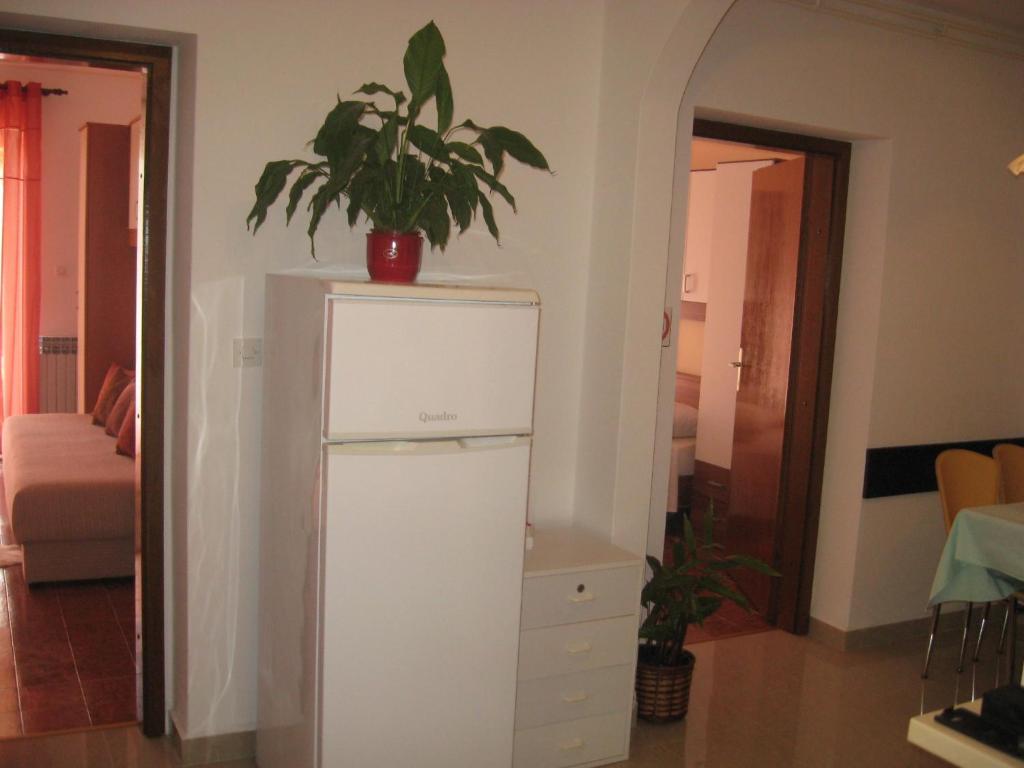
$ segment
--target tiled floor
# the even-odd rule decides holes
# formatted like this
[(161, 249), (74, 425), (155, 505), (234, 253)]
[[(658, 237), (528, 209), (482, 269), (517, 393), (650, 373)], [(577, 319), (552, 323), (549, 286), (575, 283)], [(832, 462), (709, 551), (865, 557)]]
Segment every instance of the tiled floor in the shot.
[[(940, 768), (945, 764), (905, 742), (909, 717), (975, 696), (999, 683), (992, 648), (986, 648), (981, 662), (958, 677), (955, 673), (956, 640), (952, 637), (940, 638), (930, 681), (922, 682), (919, 677), (924, 641), (873, 651), (839, 653), (806, 638), (771, 631), (694, 645), (697, 660), (687, 720), (665, 725), (638, 724), (632, 735), (631, 759), (615, 768)], [(135, 727), (117, 727), (61, 735), (0, 742), (0, 766), (7, 768), (168, 768), (178, 765), (168, 739), (145, 740)], [(252, 759), (220, 764), (222, 768), (253, 768)]]
[[(135, 596), (132, 579), (27, 586), (19, 566), (0, 569), (0, 738), (133, 721), (136, 717)], [(5, 516), (0, 512), (0, 542), (13, 542)]]
[(4, 598), (0, 617), (0, 738), (96, 725), (135, 721), (136, 677), (134, 654), (134, 588), (131, 580), (41, 585), (27, 589), (19, 567), (3, 568)]

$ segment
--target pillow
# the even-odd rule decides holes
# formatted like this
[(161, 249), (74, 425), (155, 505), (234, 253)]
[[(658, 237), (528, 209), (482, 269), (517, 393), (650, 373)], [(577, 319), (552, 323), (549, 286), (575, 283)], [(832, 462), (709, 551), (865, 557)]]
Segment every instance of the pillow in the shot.
[(115, 451), (118, 454), (130, 457), (135, 457), (135, 403), (133, 397), (124, 418), (117, 436)]
[(106, 374), (95, 404), (92, 414), (92, 424), (104, 426), (109, 413), (122, 391), (132, 379), (132, 374), (114, 362), (110, 367)]
[(673, 425), (673, 438), (692, 437), (696, 437), (698, 412), (696, 408), (683, 403), (676, 402), (675, 407)]
[(135, 385), (133, 381), (130, 381), (121, 392), (111, 409), (105, 423), (105, 433), (113, 437), (117, 437), (123, 422), (128, 412), (129, 406), (132, 406), (132, 413), (134, 416), (134, 403)]

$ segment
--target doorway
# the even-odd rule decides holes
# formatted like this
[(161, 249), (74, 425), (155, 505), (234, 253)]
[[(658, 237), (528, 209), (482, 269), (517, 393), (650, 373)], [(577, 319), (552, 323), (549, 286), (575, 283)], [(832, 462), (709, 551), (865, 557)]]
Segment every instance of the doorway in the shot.
[[(768, 623), (799, 634), (808, 628), (834, 344), (850, 146), (841, 142), (698, 119), (694, 121), (689, 224), (678, 314), (680, 339), (676, 357), (675, 418), (668, 499), (669, 531), (682, 513), (701, 519), (714, 507), (717, 538), (732, 552), (754, 555), (774, 565), (782, 575), (777, 579), (738, 577), (738, 584)], [(697, 425), (687, 447), (678, 430), (689, 408)], [(717, 218), (717, 225), (693, 226), (697, 214)], [(652, 526), (661, 524), (652, 509)]]
[(141, 676), (140, 695), (143, 732), (150, 737), (165, 733), (165, 690), (163, 577), (164, 361), (164, 332), (168, 164), (172, 51), (166, 47), (0, 29), (0, 54), (62, 63), (143, 72), (146, 77), (144, 108), (146, 123), (142, 151), (145, 169), (139, 204), (136, 346), (135, 358), (137, 387), (135, 487), (136, 523), (135, 603), (140, 607), (134, 634), (142, 646), (137, 661)]

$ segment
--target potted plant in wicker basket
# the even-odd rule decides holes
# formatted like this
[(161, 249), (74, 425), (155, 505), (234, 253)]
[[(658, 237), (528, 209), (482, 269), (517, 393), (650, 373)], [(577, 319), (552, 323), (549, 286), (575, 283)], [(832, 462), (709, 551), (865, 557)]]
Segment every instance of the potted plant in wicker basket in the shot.
[(779, 575), (774, 569), (757, 559), (741, 555), (722, 555), (721, 546), (713, 542), (713, 506), (705, 517), (701, 540), (697, 538), (689, 519), (684, 519), (684, 538), (673, 547), (673, 565), (665, 565), (652, 555), (646, 558), (652, 574), (642, 591), (641, 601), (646, 617), (640, 628), (640, 643), (636, 685), (639, 718), (655, 722), (667, 722), (682, 719), (687, 713), (690, 687), (695, 661), (693, 654), (683, 648), (690, 624), (700, 625), (720, 608), (724, 601), (730, 601), (750, 611), (750, 604), (726, 576), (729, 570), (747, 568), (772, 576)]
[[(503, 126), (484, 127), (468, 119), (453, 125), (454, 104), (450, 79), (443, 62), (446, 45), (436, 25), (431, 21), (410, 38), (403, 62), (409, 94), (372, 81), (355, 91), (371, 99), (337, 101), (310, 145), (317, 160), (278, 160), (267, 163), (255, 187), (255, 203), (246, 221), (255, 234), (294, 173), (285, 214), (289, 223), (306, 191), (313, 191), (306, 206), (310, 219), (307, 230), (315, 259), (313, 239), (324, 214), (334, 205), (340, 208), (345, 197), (348, 225), (354, 227), (361, 214), (372, 224), (372, 231), (367, 234), (367, 265), (372, 279), (411, 283), (419, 269), (423, 234), (432, 245), (445, 249), (453, 224), (463, 233), (479, 211), (496, 242), (500, 238), (489, 193), (496, 193), (515, 210), (515, 198), (499, 179), (507, 157), (534, 168), (550, 170), (544, 155), (522, 134)], [(420, 123), (421, 110), (433, 100), (436, 114), (435, 128)], [(379, 95), (388, 103), (380, 107), (373, 99)]]

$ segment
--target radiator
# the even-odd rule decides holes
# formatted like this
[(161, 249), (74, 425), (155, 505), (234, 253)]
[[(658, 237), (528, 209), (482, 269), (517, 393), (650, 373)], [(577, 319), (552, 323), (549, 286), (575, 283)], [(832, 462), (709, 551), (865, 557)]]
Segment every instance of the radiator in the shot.
[(77, 337), (40, 336), (39, 340), (40, 362), (40, 413), (75, 412), (77, 407)]

